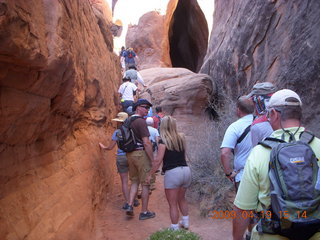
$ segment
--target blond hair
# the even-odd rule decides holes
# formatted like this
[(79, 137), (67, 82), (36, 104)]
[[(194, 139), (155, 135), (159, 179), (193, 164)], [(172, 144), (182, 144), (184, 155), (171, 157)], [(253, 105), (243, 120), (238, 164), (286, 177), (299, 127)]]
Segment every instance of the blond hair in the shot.
[(184, 135), (181, 134), (177, 132), (176, 120), (172, 117), (170, 116), (166, 116), (162, 118), (160, 128), (160, 136), (163, 142), (168, 150), (182, 151), (185, 150), (185, 140)]

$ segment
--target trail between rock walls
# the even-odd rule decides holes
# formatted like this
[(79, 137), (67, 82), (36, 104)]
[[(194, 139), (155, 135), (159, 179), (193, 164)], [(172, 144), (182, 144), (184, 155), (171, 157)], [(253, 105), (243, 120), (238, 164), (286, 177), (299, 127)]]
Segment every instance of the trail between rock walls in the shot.
[[(142, 221), (138, 219), (141, 207), (141, 205), (135, 208), (134, 209), (135, 217), (127, 217), (124, 210), (121, 209), (124, 202), (121, 190), (120, 178), (117, 174), (115, 178), (115, 186), (111, 197), (104, 211), (99, 214), (98, 229), (99, 235), (98, 240), (146, 240), (152, 233), (170, 226), (169, 209), (165, 195), (163, 185), (163, 176), (157, 174), (156, 184), (156, 188), (150, 196), (149, 203), (149, 210), (153, 211), (157, 214), (155, 218)], [(232, 240), (232, 224), (231, 220), (215, 219), (214, 220), (209, 217), (201, 217), (197, 206), (189, 204), (190, 231), (197, 233), (202, 237), (202, 240)]]

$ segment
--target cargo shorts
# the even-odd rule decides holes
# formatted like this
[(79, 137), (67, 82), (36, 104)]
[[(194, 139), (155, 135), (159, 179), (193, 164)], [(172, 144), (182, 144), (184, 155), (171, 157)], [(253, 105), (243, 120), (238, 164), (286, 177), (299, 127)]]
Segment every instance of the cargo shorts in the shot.
[(153, 175), (149, 184), (147, 184), (145, 181), (151, 169), (152, 165), (151, 161), (144, 150), (137, 150), (135, 151), (126, 153), (127, 157), (129, 166), (129, 175), (131, 182), (136, 183), (141, 183), (141, 185), (149, 185), (155, 182), (155, 176)]

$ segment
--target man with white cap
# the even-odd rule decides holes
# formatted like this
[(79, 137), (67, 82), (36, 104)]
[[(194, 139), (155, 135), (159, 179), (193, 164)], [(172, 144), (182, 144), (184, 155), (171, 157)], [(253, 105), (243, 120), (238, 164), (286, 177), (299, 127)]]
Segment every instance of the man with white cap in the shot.
[(276, 90), (276, 87), (272, 83), (268, 82), (259, 82), (261, 83), (256, 83), (253, 87), (251, 92), (246, 97), (251, 98), (254, 103), (255, 107), (255, 113), (256, 117), (253, 122), (251, 126), (251, 135), (252, 147), (256, 146), (256, 145), (266, 137), (268, 137), (272, 134), (273, 130), (270, 124), (267, 120), (266, 113), (266, 108), (268, 104), (269, 100), (272, 95)]
[[(245, 231), (251, 217), (256, 217), (252, 213), (252, 210), (262, 214), (265, 209), (270, 209), (271, 205), (269, 169), (271, 149), (259, 144), (251, 152), (247, 160), (243, 176), (234, 203), (234, 207), (235, 217), (233, 221), (233, 240), (242, 240)], [(298, 94), (291, 90), (285, 89), (275, 92), (270, 99), (268, 107), (268, 118), (274, 131), (270, 137), (282, 140), (287, 142), (292, 138), (299, 139), (305, 128), (301, 126), (302, 110), (302, 103)], [(289, 239), (276, 233), (270, 234), (263, 231), (257, 232), (257, 226), (253, 228), (251, 239), (270, 240), (284, 240)], [(314, 137), (309, 145), (318, 159), (320, 156), (320, 140)], [(312, 236), (304, 239), (320, 239), (319, 231)], [(307, 230), (302, 232), (309, 233)]]

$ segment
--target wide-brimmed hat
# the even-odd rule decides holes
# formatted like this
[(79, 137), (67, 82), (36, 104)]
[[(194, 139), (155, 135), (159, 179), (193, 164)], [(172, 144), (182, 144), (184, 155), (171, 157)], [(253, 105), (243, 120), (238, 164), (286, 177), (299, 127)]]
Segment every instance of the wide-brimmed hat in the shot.
[(128, 114), (125, 112), (119, 112), (116, 117), (117, 118), (112, 119), (112, 121), (123, 122), (128, 118)]
[(253, 86), (252, 91), (246, 96), (249, 98), (253, 96), (254, 95), (267, 95), (276, 92), (276, 88), (272, 83), (268, 82), (260, 82), (262, 83), (257, 83)]
[(277, 107), (290, 106), (302, 106), (302, 103), (300, 98), (298, 94), (291, 90), (287, 89), (283, 89), (278, 91), (272, 95), (269, 101), (268, 108), (268, 109)]

